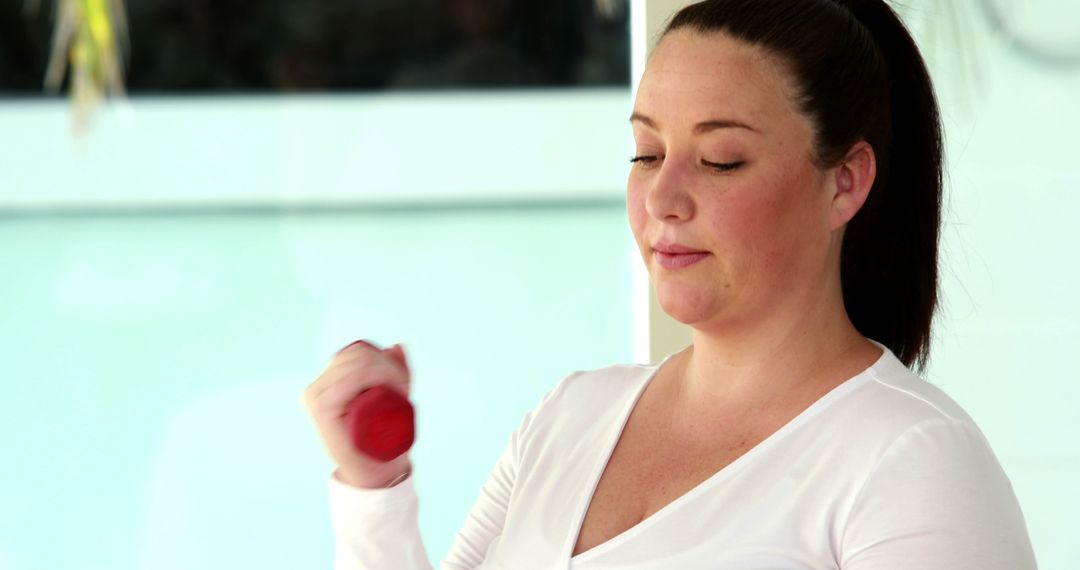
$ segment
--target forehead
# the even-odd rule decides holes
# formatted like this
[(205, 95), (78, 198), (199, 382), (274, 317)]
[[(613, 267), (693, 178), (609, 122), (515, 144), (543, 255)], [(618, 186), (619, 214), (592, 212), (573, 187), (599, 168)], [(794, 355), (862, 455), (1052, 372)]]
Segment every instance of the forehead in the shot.
[(673, 127), (696, 123), (701, 120), (726, 118), (746, 122), (763, 132), (789, 128), (806, 121), (794, 106), (794, 82), (784, 62), (778, 57), (763, 49), (719, 33), (704, 34), (689, 30), (677, 30), (666, 35), (656, 48), (647, 65), (638, 90), (635, 111), (653, 118), (660, 124), (668, 124)]

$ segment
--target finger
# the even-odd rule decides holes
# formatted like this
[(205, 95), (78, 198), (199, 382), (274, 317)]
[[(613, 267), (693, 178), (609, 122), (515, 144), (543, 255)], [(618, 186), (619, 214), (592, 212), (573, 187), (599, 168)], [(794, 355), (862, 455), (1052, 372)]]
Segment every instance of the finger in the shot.
[(330, 386), (320, 394), (314, 404), (317, 410), (325, 414), (329, 414), (335, 417), (342, 417), (347, 413), (349, 404), (363, 391), (378, 385), (385, 385), (406, 396), (401, 385), (401, 379), (388, 370), (387, 373), (370, 375), (362, 377), (348, 377)]
[(410, 371), (406, 356), (404, 352), (403, 346), (399, 343), (392, 346), (387, 349), (383, 350), (383, 354), (390, 358), (404, 370), (407, 375)]
[(340, 381), (343, 377), (358, 369), (366, 369), (381, 364), (402, 372), (405, 376), (401, 389), (407, 394), (409, 390), (409, 370), (405, 355), (400, 345), (395, 345), (397, 350), (385, 349), (380, 349), (369, 341), (365, 340), (356, 340), (342, 348), (336, 353), (327, 369), (304, 391), (303, 397), (304, 401), (313, 402), (320, 399), (323, 392)]
[(372, 342), (364, 339), (358, 339), (346, 345), (335, 353), (335, 357), (355, 347), (360, 348), (369, 348), (378, 351), (382, 350)]
[(342, 379), (358, 370), (364, 370), (381, 361), (385, 363), (386, 359), (382, 357), (380, 352), (369, 349), (365, 343), (352, 348), (347, 347), (335, 357), (327, 367), (313, 383), (309, 385), (305, 392), (306, 397), (310, 400), (317, 399), (322, 392)]

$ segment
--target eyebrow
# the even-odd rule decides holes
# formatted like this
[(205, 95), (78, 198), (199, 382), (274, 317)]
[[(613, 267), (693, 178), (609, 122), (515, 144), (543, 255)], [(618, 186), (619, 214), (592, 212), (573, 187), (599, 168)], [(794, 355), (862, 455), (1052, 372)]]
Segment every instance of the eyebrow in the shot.
[[(702, 134), (720, 129), (731, 128), (739, 128), (748, 130), (757, 133), (761, 133), (758, 130), (744, 123), (735, 120), (727, 119), (710, 119), (696, 124), (691, 131), (695, 134)], [(659, 130), (655, 121), (647, 116), (636, 112), (630, 116), (630, 123), (639, 122), (655, 130)]]

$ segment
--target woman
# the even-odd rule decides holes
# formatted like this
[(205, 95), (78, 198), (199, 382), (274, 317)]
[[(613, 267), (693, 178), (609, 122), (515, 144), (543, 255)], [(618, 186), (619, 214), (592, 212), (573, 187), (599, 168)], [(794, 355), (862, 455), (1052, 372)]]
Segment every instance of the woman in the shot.
[[(907, 370), (926, 364), (937, 286), (937, 248), (941, 185), (941, 134), (932, 86), (917, 48), (898, 18), (881, 0), (708, 0), (680, 11), (669, 23), (643, 74), (631, 120), (637, 148), (628, 182), (629, 221), (664, 311), (693, 328), (693, 345), (656, 366), (617, 366), (572, 375), (561, 382), (518, 426), (445, 560), (443, 568), (808, 569), (1024, 569), (1036, 567), (1021, 512), (1007, 478), (975, 424), (951, 399)], [(331, 486), (340, 568), (427, 568), (426, 556), (416, 526), (417, 503), (406, 456), (382, 466), (352, 453), (339, 418), (350, 400), (366, 386), (389, 383), (408, 393), (408, 371), (400, 345), (384, 351), (353, 343), (306, 392), (307, 403), (339, 468)]]

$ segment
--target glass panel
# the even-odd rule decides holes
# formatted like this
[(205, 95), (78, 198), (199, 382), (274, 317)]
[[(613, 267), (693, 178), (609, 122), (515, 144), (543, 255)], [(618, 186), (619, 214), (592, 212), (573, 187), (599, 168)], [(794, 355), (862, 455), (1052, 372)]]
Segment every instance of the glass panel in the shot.
[(4, 157), (0, 211), (116, 209), (235, 207), (268, 210), (281, 205), (335, 208), (343, 204), (417, 204), (622, 201), (632, 147), (628, 125), (628, 88), (576, 90), (427, 93), (377, 93), (318, 96), (230, 97), (144, 97), (99, 109), (88, 130), (73, 138), (69, 104), (59, 100), (0, 100), (0, 157)]

